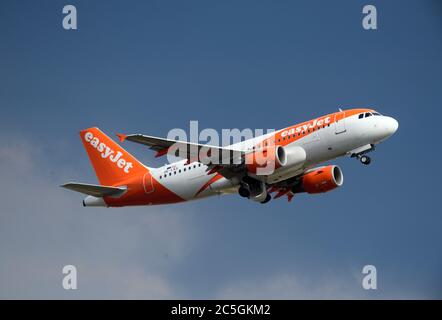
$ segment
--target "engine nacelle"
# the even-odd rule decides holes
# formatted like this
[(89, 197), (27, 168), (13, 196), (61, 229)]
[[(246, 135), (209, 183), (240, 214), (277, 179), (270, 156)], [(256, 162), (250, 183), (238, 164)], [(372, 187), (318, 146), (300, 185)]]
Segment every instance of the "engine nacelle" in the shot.
[(284, 176), (289, 175), (295, 173), (297, 169), (300, 169), (304, 164), (306, 160), (306, 154), (305, 149), (300, 146), (298, 146), (291, 144), (282, 148), (281, 157), (280, 159), (283, 164), (278, 171), (278, 175)]
[(297, 167), (301, 167), (304, 163), (306, 159), (306, 152), (301, 146), (290, 145), (285, 147), (279, 146), (269, 146), (263, 149), (259, 149), (252, 153), (246, 154), (245, 161), (248, 172), (258, 175), (272, 175), (276, 169), (280, 169), (277, 174), (284, 174), (285, 171), (292, 170)]
[(248, 172), (259, 175), (268, 175), (273, 173), (275, 169), (282, 167), (286, 164), (285, 153), (283, 147), (279, 146), (268, 146), (268, 147), (254, 151), (253, 153), (246, 154), (245, 158), (245, 162)]
[(306, 192), (311, 194), (322, 193), (327, 192), (343, 185), (343, 174), (341, 170), (338, 166), (334, 165), (324, 167), (318, 168), (303, 175), (301, 179), (301, 183), (293, 188), (292, 192)]

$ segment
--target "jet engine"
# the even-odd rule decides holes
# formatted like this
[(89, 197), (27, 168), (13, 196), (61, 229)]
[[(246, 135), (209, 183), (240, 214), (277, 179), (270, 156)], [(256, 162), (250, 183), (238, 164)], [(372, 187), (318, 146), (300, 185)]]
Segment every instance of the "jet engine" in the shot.
[(329, 165), (329, 166), (317, 168), (312, 171), (308, 172), (302, 176), (298, 184), (297, 184), (292, 188), (292, 192), (295, 193), (306, 192), (310, 194), (314, 194), (327, 192), (343, 185), (343, 175), (342, 171), (338, 166), (334, 165)]
[(279, 146), (269, 146), (262, 149), (258, 149), (251, 153), (248, 153), (245, 157), (245, 162), (248, 172), (259, 175), (264, 175), (273, 174), (274, 170), (280, 167), (285, 165), (285, 153), (283, 147)]
[(305, 151), (301, 146), (289, 145), (285, 147), (279, 146), (269, 146), (265, 148), (256, 150), (252, 153), (247, 154), (245, 157), (245, 162), (248, 172), (257, 175), (272, 175), (276, 169), (280, 169), (281, 174), (286, 171), (291, 171), (296, 167), (301, 167), (304, 163), (306, 159), (306, 155)]

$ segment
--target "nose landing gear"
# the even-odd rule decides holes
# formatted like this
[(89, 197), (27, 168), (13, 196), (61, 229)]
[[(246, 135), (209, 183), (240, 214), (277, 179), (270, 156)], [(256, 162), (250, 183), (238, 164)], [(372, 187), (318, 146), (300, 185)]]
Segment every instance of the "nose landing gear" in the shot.
[(360, 162), (365, 165), (369, 165), (371, 163), (371, 159), (370, 157), (366, 155), (366, 153), (371, 152), (375, 150), (375, 145), (373, 144), (368, 144), (353, 150), (349, 152), (352, 158), (356, 158), (359, 159)]
[(371, 162), (371, 158), (365, 155), (360, 156), (358, 157), (361, 163), (365, 165), (369, 165)]

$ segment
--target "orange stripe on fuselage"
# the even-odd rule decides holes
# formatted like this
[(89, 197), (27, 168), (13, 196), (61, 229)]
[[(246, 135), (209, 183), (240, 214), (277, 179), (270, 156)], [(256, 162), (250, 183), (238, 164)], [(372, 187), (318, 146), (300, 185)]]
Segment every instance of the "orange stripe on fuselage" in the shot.
[[(273, 145), (271, 144), (283, 146), (305, 137), (314, 132), (320, 130), (333, 124), (336, 122), (335, 119), (336, 115), (342, 112), (336, 112), (331, 114), (330, 114), (301, 123), (279, 130), (272, 136), (263, 140), (254, 147), (258, 148)], [(351, 109), (347, 110), (342, 110), (345, 114), (345, 118), (361, 113), (366, 112), (373, 112), (373, 109)]]
[(146, 193), (144, 182), (144, 175), (137, 176), (124, 181), (118, 184), (120, 186), (126, 186), (127, 190), (123, 195), (117, 198), (109, 197), (105, 197), (104, 199), (107, 205), (111, 207), (146, 205), (153, 205), (175, 203), (186, 201), (184, 199), (161, 184), (161, 183), (151, 176), (150, 172), (146, 173), (150, 176), (146, 177), (152, 181), (153, 191), (149, 193)]

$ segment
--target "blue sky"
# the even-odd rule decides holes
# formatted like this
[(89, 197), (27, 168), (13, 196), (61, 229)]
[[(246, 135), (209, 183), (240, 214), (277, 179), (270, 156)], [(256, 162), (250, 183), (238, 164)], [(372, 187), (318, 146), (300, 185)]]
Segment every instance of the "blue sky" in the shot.
[[(442, 5), (436, 1), (69, 1), (78, 9), (78, 31), (66, 31), (62, 27), (64, 1), (2, 1), (0, 5), (0, 201), (0, 298), (412, 298), (442, 298), (442, 219), (439, 204), (441, 174), (439, 169), (441, 152), (439, 146), (442, 93)], [(372, 107), (399, 120), (399, 131), (372, 154), (373, 164), (367, 167), (350, 158), (333, 161), (344, 169), (344, 187), (320, 196), (299, 195), (290, 203), (279, 200), (264, 206), (233, 196), (171, 206), (113, 209), (82, 209), (80, 195), (62, 190), (58, 185), (69, 180), (97, 182), (77, 134), (82, 129), (95, 125), (111, 135), (121, 132), (166, 136), (170, 128), (188, 128), (190, 120), (198, 120), (202, 128), (279, 128), (329, 113), (340, 107)], [(78, 267), (79, 289), (74, 292), (61, 289), (61, 268), (68, 263)], [(378, 267), (378, 291), (366, 291), (361, 288), (362, 266), (370, 264)], [(365, 31), (361, 25), (363, 4), (375, 4), (378, 11), (378, 31)], [(152, 152), (140, 146), (129, 144), (124, 146), (150, 166), (161, 165), (163, 160), (154, 159)]]

